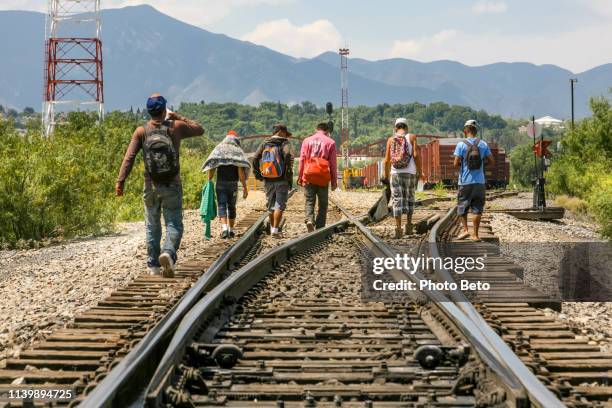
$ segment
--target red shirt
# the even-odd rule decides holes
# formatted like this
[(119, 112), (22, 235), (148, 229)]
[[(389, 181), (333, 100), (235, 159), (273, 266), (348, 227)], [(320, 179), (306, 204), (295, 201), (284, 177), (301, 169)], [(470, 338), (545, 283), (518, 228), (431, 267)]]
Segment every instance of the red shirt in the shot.
[(304, 164), (306, 159), (313, 157), (318, 157), (326, 159), (329, 163), (331, 178), (331, 185), (334, 190), (337, 186), (337, 173), (336, 150), (336, 146), (335, 141), (322, 131), (317, 131), (317, 132), (303, 141), (301, 146), (298, 181), (301, 185), (303, 181)]

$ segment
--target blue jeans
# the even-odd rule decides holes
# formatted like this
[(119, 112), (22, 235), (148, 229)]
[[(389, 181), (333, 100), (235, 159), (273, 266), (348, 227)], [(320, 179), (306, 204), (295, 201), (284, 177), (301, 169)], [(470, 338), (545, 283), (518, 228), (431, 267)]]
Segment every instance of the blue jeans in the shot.
[(223, 218), (236, 219), (236, 214), (237, 192), (238, 186), (237, 182), (227, 181), (217, 181), (215, 187), (217, 199), (218, 214), (219, 218)]
[[(180, 245), (183, 232), (182, 211), (182, 197), (183, 193), (181, 184), (172, 183), (167, 185), (155, 185), (145, 186), (144, 195), (145, 215), (146, 237), (148, 257), (147, 265), (151, 267), (160, 266), (158, 258), (161, 250), (170, 254), (176, 263), (177, 257), (177, 251)], [(160, 249), (161, 233), (162, 235), (161, 216), (162, 212), (164, 218), (166, 233), (163, 248)]]

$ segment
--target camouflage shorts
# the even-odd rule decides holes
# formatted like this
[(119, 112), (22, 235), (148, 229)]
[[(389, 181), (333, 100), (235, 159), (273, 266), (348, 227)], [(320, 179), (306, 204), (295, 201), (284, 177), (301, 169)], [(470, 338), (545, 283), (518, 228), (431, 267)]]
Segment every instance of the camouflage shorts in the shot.
[(401, 216), (401, 213), (412, 214), (414, 210), (415, 200), (415, 193), (418, 182), (418, 178), (416, 174), (406, 173), (396, 173), (391, 175), (391, 196), (393, 215), (395, 217)]

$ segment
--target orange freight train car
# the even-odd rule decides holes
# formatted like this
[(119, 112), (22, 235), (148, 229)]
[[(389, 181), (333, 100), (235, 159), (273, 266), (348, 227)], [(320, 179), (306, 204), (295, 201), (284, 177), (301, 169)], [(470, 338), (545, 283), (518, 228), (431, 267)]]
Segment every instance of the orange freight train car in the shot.
[[(419, 153), (421, 157), (425, 188), (430, 188), (440, 182), (447, 186), (457, 186), (458, 173), (453, 164), (454, 160), (453, 154), (457, 144), (463, 139), (457, 138), (439, 138), (419, 146)], [(494, 142), (488, 142), (489, 146), (495, 160), (494, 166), (485, 166), (485, 174), (488, 186), (498, 188), (507, 186), (509, 179), (509, 164), (506, 158), (505, 151)]]

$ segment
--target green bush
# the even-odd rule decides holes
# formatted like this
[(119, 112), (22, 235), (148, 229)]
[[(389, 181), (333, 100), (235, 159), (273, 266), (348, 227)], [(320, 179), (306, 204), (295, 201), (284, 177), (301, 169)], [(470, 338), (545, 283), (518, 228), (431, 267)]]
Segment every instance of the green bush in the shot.
[[(29, 131), (24, 135), (18, 134), (9, 122), (0, 121), (0, 154), (3, 158), (0, 164), (0, 243), (13, 245), (20, 241), (40, 240), (53, 237), (68, 237), (108, 233), (115, 222), (142, 219), (143, 167), (140, 154), (125, 187), (125, 195), (120, 198), (114, 197), (114, 186), (120, 165), (132, 134), (139, 121), (135, 116), (127, 113), (110, 113), (101, 126), (96, 123), (96, 117), (86, 112), (69, 113), (67, 123), (58, 126), (52, 138), (44, 138), (38, 129)], [(185, 207), (190, 208), (198, 207), (201, 187), (207, 177), (199, 170), (211, 143), (202, 143), (194, 149), (184, 148), (181, 153), (181, 170), (185, 191)]]
[(440, 181), (434, 185), (432, 191), (436, 196), (440, 197), (444, 197), (446, 196), (448, 192), (443, 182), (441, 181)]
[(601, 234), (609, 238), (612, 238), (612, 175), (608, 175), (601, 185), (597, 188), (593, 190), (587, 199), (589, 210), (594, 216), (601, 228)]
[(511, 183), (524, 187), (532, 186), (535, 175), (535, 169), (534, 156), (532, 148), (532, 143), (520, 145), (514, 148), (510, 154), (510, 165)]
[(550, 188), (553, 193), (564, 194), (582, 199), (588, 203), (588, 211), (600, 225), (602, 234), (608, 238), (612, 238), (612, 228), (611, 224), (612, 214), (612, 108), (609, 101), (604, 98), (596, 98), (591, 100), (592, 117), (583, 120), (562, 139), (562, 152), (560, 157), (556, 158), (550, 168), (547, 175)]

